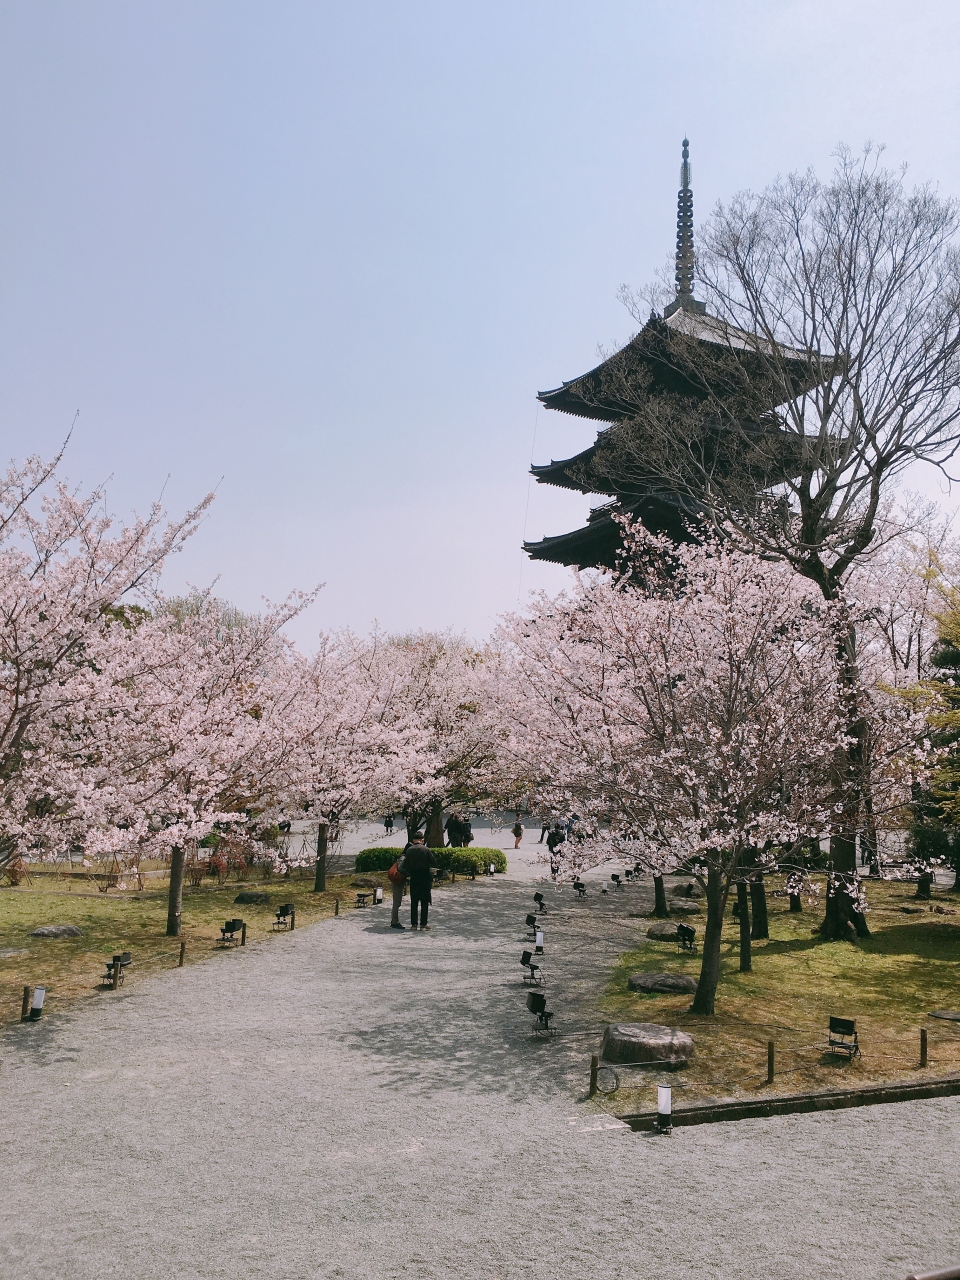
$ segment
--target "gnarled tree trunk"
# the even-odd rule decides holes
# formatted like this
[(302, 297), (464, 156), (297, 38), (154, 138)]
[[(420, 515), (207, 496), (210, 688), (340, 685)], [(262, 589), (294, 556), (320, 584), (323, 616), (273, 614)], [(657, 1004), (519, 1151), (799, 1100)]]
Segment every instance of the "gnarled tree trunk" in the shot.
[(653, 879), (655, 896), (654, 913), (655, 917), (660, 918), (668, 918), (669, 912), (665, 892), (664, 884), (662, 875), (654, 875)]
[(324, 892), (326, 888), (326, 870), (329, 827), (327, 823), (321, 822), (318, 826), (316, 854), (314, 893)]
[(702, 961), (697, 990), (691, 1008), (693, 1013), (711, 1016), (715, 1013), (715, 999), (720, 973), (720, 952), (725, 901), (723, 878), (720, 869), (712, 866), (708, 870), (706, 891), (707, 907), (707, 919), (703, 942)]
[(746, 882), (741, 880), (737, 884), (738, 916), (740, 935), (740, 961), (739, 966), (740, 972), (748, 972), (752, 971), (751, 931), (748, 888)]
[(181, 930), (182, 899), (184, 875), (185, 853), (183, 847), (175, 846), (171, 850), (170, 880), (168, 898), (168, 910), (166, 930), (166, 936), (173, 937), (179, 937)]
[(769, 939), (769, 930), (766, 891), (761, 872), (756, 872), (756, 878), (751, 880), (749, 886), (752, 919), (751, 940)]

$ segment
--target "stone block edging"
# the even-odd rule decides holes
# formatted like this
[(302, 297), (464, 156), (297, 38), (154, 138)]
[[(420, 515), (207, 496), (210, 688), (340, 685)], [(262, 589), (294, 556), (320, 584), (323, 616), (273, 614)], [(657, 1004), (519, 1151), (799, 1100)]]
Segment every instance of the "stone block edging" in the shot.
[[(778, 1096), (755, 1099), (734, 1100), (675, 1107), (672, 1113), (672, 1125), (676, 1127), (803, 1113), (844, 1109), (854, 1107), (960, 1095), (960, 1074), (927, 1081), (914, 1080), (854, 1089)], [(645, 1111), (616, 1117), (636, 1132), (653, 1131), (656, 1120), (656, 1111)]]

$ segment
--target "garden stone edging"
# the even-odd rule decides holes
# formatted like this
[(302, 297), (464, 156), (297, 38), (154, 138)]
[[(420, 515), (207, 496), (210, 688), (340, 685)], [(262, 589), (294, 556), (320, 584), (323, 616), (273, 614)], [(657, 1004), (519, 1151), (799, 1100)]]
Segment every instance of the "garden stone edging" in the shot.
[[(865, 1087), (858, 1089), (774, 1096), (763, 1099), (731, 1100), (675, 1107), (672, 1111), (672, 1123), (675, 1128), (710, 1123), (797, 1114), (960, 1095), (960, 1074), (929, 1081), (910, 1081)], [(654, 1110), (623, 1115), (616, 1117), (636, 1132), (649, 1132), (656, 1128), (657, 1114)]]

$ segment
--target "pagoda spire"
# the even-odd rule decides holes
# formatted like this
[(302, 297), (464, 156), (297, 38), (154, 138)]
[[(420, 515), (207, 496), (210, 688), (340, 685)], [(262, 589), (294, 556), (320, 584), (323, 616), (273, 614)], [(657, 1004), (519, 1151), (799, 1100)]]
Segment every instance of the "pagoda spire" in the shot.
[(679, 310), (704, 313), (706, 307), (694, 298), (693, 292), (694, 272), (694, 249), (692, 168), (689, 157), (689, 141), (685, 136), (682, 146), (682, 161), (680, 169), (680, 188), (678, 192), (676, 253), (675, 260), (675, 278), (677, 289), (676, 298), (665, 310), (665, 317)]

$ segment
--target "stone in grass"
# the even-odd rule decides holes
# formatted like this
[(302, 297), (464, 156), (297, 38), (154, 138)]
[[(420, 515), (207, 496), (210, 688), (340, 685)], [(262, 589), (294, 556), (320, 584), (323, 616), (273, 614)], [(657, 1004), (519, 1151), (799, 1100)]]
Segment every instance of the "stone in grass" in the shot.
[(350, 881), (351, 886), (357, 888), (376, 888), (381, 882), (369, 877), (359, 876)]
[(653, 925), (647, 932), (647, 938), (658, 941), (677, 941), (677, 921), (663, 920)]
[(688, 914), (700, 913), (702, 910), (700, 903), (687, 899), (681, 899), (670, 903), (669, 909), (671, 913)]
[(0, 949), (0, 961), (29, 955), (29, 951), (25, 949), (10, 948)]
[(661, 1024), (638, 1023), (608, 1025), (604, 1033), (601, 1048), (601, 1055), (607, 1062), (622, 1063), (655, 1063), (673, 1068), (686, 1066), (694, 1051), (694, 1040), (686, 1033)]
[(268, 894), (260, 891), (246, 890), (239, 893), (234, 900), (234, 904), (251, 905), (269, 905), (270, 899)]
[(701, 898), (705, 896), (705, 892), (701, 885), (695, 881), (690, 881), (677, 884), (672, 888), (672, 896), (682, 898)]
[(45, 938), (59, 938), (78, 937), (82, 936), (82, 931), (77, 925), (63, 924), (52, 924), (38, 927), (29, 936)]
[(672, 973), (645, 972), (632, 975), (628, 978), (628, 988), (632, 991), (651, 993), (692, 994), (697, 991), (697, 981), (689, 976)]
[(910, 914), (924, 913), (926, 909), (924, 907), (903, 905), (899, 908), (900, 912)]

